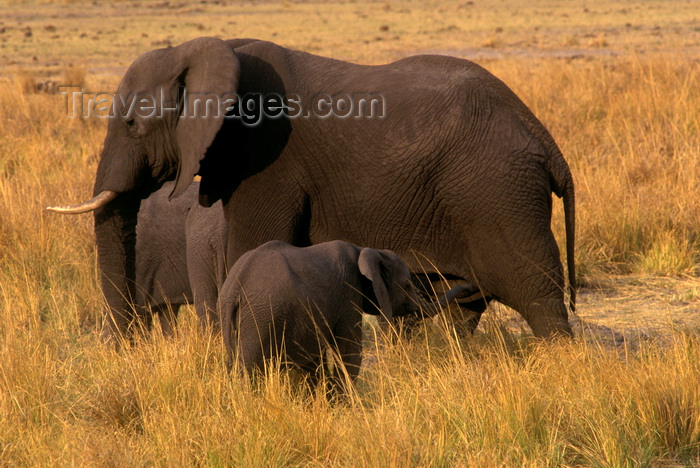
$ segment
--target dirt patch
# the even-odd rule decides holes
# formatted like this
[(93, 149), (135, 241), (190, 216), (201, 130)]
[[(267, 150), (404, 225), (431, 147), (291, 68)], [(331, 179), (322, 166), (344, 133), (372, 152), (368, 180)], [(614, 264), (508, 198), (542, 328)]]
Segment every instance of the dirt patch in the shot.
[(637, 333), (652, 336), (661, 336), (669, 334), (672, 329), (700, 329), (700, 279), (693, 278), (630, 277), (625, 276), (602, 278), (580, 292), (580, 307), (577, 313), (580, 323), (604, 326), (627, 335)]
[[(579, 289), (577, 305), (577, 311), (569, 319), (577, 336), (595, 340), (606, 346), (634, 347), (642, 340), (666, 340), (674, 330), (700, 331), (700, 279), (694, 278), (643, 277), (637, 276), (610, 276), (597, 278), (589, 282), (586, 286)], [(527, 324), (517, 312), (496, 304), (490, 311), (494, 316), (486, 319), (492, 323), (505, 325), (508, 330), (530, 334)]]

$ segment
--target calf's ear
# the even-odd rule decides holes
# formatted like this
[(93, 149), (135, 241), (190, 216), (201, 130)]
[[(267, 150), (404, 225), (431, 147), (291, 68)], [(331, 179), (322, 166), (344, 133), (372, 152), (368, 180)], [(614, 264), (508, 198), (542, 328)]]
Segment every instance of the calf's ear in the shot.
[[(373, 291), (378, 303), (377, 305), (381, 311), (387, 322), (391, 321), (393, 313), (391, 300), (389, 292), (390, 285), (387, 283), (391, 280), (386, 269), (386, 260), (381, 253), (377, 250), (369, 248), (365, 248), (360, 251), (358, 262), (358, 266), (361, 274), (370, 280), (372, 285)], [(366, 291), (364, 295), (368, 295)]]

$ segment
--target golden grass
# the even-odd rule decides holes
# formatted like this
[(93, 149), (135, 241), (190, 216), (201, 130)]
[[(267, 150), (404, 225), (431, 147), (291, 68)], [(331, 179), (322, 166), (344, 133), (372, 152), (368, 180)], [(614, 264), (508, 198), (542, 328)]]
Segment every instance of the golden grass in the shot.
[(697, 463), (700, 452), (700, 342), (697, 334), (675, 331), (669, 346), (644, 341), (635, 352), (609, 350), (593, 341), (561, 344), (528, 343), (494, 328), (470, 341), (457, 340), (440, 326), (431, 326), (415, 339), (381, 347), (374, 361), (363, 373), (356, 393), (347, 404), (334, 406), (291, 385), (287, 374), (272, 371), (256, 391), (243, 378), (226, 374), (219, 343), (200, 336), (194, 314), (188, 313), (176, 337), (167, 341), (157, 335), (119, 354), (101, 345), (94, 334), (72, 333), (36, 323), (4, 339), (0, 427), (3, 461), (25, 465), (76, 464), (91, 466), (161, 464), (179, 466), (197, 464), (232, 466), (290, 465), (357, 466), (441, 466), (468, 465), (549, 466), (569, 465), (598, 466), (645, 465), (664, 462)]
[[(482, 2), (412, 2), (184, 4), (158, 8), (147, 2), (130, 5), (132, 16), (123, 16), (107, 2), (14, 2), (0, 23), (0, 64), (5, 65), (0, 84), (0, 465), (31, 465), (400, 466), (698, 466), (700, 460), (700, 343), (697, 322), (700, 251), (700, 79), (690, 2), (587, 2), (586, 12), (578, 2), (507, 2), (493, 6)], [(32, 82), (74, 80), (98, 92), (113, 89), (122, 70), (135, 56), (168, 40), (174, 44), (204, 33), (230, 37), (261, 37), (314, 52), (374, 64), (424, 50), (482, 57), (478, 61), (510, 85), (549, 128), (571, 166), (577, 186), (577, 257), (581, 280), (599, 288), (584, 295), (580, 314), (624, 332), (628, 340), (612, 345), (609, 337), (590, 332), (573, 343), (533, 343), (511, 329), (501, 307), (492, 308), (474, 338), (458, 338), (450, 324), (431, 324), (412, 340), (391, 341), (370, 358), (349, 405), (334, 406), (303, 392), (286, 373), (272, 372), (258, 389), (224, 370), (222, 344), (199, 335), (193, 311), (183, 309), (178, 334), (168, 341), (155, 334), (119, 354), (101, 344), (95, 330), (102, 303), (97, 282), (91, 216), (61, 217), (44, 212), (45, 205), (81, 200), (90, 194), (106, 122), (66, 118), (64, 96), (33, 92)], [(563, 240), (560, 203), (554, 203), (554, 227)], [(611, 273), (633, 273), (641, 277), (615, 282), (604, 278)], [(648, 275), (682, 276), (682, 288), (670, 279)], [(682, 313), (689, 329), (674, 322)]]

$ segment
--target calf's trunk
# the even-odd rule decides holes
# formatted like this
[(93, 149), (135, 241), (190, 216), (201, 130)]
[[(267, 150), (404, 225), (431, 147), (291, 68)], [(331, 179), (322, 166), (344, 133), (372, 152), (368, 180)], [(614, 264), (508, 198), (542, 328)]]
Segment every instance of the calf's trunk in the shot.
[(476, 288), (470, 284), (466, 284), (462, 285), (458, 285), (445, 292), (445, 294), (431, 302), (419, 299), (419, 310), (418, 314), (420, 318), (429, 318), (433, 317), (439, 313), (459, 296), (470, 296), (478, 292), (478, 288)]

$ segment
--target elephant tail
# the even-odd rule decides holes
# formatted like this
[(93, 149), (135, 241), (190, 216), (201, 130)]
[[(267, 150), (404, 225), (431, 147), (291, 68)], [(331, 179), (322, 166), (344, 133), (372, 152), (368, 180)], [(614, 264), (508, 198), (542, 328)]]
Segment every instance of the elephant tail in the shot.
[(564, 193), (563, 197), (565, 220), (566, 241), (567, 261), (567, 267), (569, 283), (569, 292), (570, 296), (569, 303), (570, 309), (573, 313), (576, 308), (576, 285), (575, 262), (575, 196), (573, 182), (571, 182)]
[(558, 197), (563, 198), (566, 242), (567, 265), (569, 288), (569, 306), (571, 311), (574, 312), (576, 303), (576, 282), (575, 259), (575, 192), (573, 179), (568, 165), (559, 151), (549, 160), (549, 169), (553, 190)]

